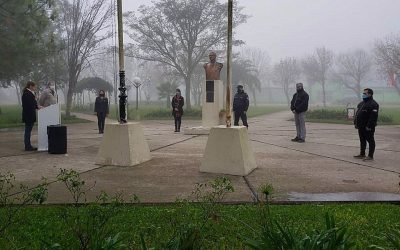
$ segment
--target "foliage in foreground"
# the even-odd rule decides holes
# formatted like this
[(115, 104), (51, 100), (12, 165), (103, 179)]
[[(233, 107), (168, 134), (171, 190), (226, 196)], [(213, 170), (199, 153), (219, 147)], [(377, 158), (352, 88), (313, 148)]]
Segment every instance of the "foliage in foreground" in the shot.
[[(397, 224), (400, 220), (398, 207), (393, 205), (339, 205), (317, 206), (313, 205), (291, 206), (269, 206), (269, 198), (273, 192), (273, 186), (266, 184), (260, 188), (260, 193), (264, 195), (264, 201), (254, 205), (243, 205), (227, 206), (220, 203), (228, 195), (234, 191), (231, 181), (226, 178), (218, 178), (212, 181), (197, 184), (191, 195), (184, 199), (180, 199), (172, 206), (147, 206), (126, 204), (119, 192), (112, 197), (102, 191), (94, 202), (87, 203), (86, 193), (95, 186), (88, 186), (74, 170), (61, 170), (57, 180), (65, 185), (74, 203), (68, 206), (42, 206), (38, 207), (4, 206), (0, 209), (0, 216), (7, 215), (7, 209), (18, 208), (13, 221), (0, 236), (0, 249), (28, 248), (33, 249), (222, 249), (242, 249), (247, 247), (253, 249), (291, 249), (295, 250), (312, 249), (399, 249), (400, 241), (400, 228)], [(46, 189), (42, 187), (30, 192), (30, 201), (44, 202), (43, 194)], [(9, 189), (1, 188), (2, 197), (8, 197)], [(13, 183), (14, 179), (7, 177), (7, 181), (1, 183)], [(132, 196), (135, 203), (140, 202), (136, 196)], [(5, 220), (1, 219), (0, 226), (4, 225)], [(325, 213), (325, 222), (322, 216)], [(3, 174), (2, 180), (6, 180)]]

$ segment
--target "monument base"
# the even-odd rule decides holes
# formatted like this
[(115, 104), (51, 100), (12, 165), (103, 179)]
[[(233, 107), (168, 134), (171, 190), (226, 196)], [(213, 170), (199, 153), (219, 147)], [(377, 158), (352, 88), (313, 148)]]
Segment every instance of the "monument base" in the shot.
[(105, 124), (105, 131), (98, 154), (96, 164), (103, 165), (126, 166), (133, 166), (147, 161), (151, 159), (151, 156), (148, 144), (144, 136), (144, 132), (141, 125), (138, 123), (129, 123), (123, 124), (115, 123)]
[(184, 130), (184, 134), (187, 135), (208, 135), (210, 132), (210, 128), (208, 127), (198, 126), (200, 127), (196, 127), (186, 128)]
[(256, 162), (250, 142), (248, 134), (247, 128), (243, 126), (237, 126), (229, 128), (223, 125), (221, 126), (211, 128), (202, 162), (200, 168), (200, 172), (227, 174), (233, 175), (246, 176), (256, 168)]

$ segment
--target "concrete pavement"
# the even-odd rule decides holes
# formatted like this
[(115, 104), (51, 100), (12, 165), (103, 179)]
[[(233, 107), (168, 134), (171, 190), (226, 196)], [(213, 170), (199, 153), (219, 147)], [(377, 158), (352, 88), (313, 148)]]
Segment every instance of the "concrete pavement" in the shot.
[[(293, 199), (293, 195), (304, 197), (308, 194), (340, 193), (386, 193), (399, 194), (400, 154), (400, 126), (378, 126), (376, 133), (377, 147), (375, 161), (366, 163), (352, 158), (359, 152), (357, 131), (350, 125), (307, 123), (308, 136), (304, 144), (289, 141), (295, 136), (295, 128), (289, 112), (281, 112), (265, 116), (250, 119), (250, 134), (258, 168), (245, 178), (236, 176), (230, 176), (236, 191), (227, 197), (227, 201), (236, 202), (251, 202), (256, 194), (258, 187), (266, 183), (271, 183), (275, 189), (274, 199), (284, 201)], [(112, 193), (123, 192), (127, 199), (132, 194), (136, 194), (142, 202), (173, 202), (179, 197), (186, 197), (190, 195), (196, 183), (214, 179), (219, 175), (198, 172), (208, 136), (193, 136), (174, 133), (173, 121), (143, 121), (142, 123), (153, 157), (151, 161), (132, 167), (99, 166), (94, 164), (101, 140), (96, 123), (76, 124), (68, 125), (68, 155), (51, 155), (46, 152), (36, 152), (32, 153), (23, 151), (23, 131), (0, 132), (0, 172), (13, 172), (18, 182), (30, 185), (38, 184), (43, 176), (50, 180), (55, 180), (60, 168), (74, 169), (81, 173), (81, 177), (93, 188), (86, 193), (90, 201), (102, 190)], [(61, 183), (55, 182), (49, 188), (49, 203), (63, 203), (72, 201)], [(184, 121), (183, 126), (191, 127), (200, 125), (200, 121)], [(81, 115), (81, 117), (94, 121), (95, 116)], [(364, 194), (362, 199), (378, 199)], [(32, 138), (35, 145), (37, 136), (35, 131)]]

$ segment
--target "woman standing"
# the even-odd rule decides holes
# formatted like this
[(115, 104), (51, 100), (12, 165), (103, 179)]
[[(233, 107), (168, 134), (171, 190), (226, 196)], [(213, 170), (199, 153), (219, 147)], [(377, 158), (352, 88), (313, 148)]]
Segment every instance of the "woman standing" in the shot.
[(175, 132), (180, 132), (181, 123), (181, 119), (183, 114), (184, 98), (181, 96), (181, 92), (180, 89), (176, 89), (176, 94), (173, 98), (171, 103), (172, 107), (172, 115), (174, 116), (175, 122)]
[(37, 150), (37, 148), (32, 146), (31, 143), (31, 134), (34, 124), (36, 121), (36, 110), (41, 108), (42, 107), (37, 104), (35, 90), (36, 92), (36, 85), (34, 82), (28, 81), (23, 91), (22, 100), (22, 120), (24, 124), (25, 122), (24, 142), (25, 146), (25, 151), (33, 151)]
[(105, 97), (105, 93), (103, 89), (99, 91), (99, 95), (96, 99), (95, 104), (95, 108), (94, 112), (96, 113), (98, 120), (98, 124), (99, 134), (103, 134), (104, 132), (105, 119), (109, 112), (109, 108), (108, 99), (109, 98)]

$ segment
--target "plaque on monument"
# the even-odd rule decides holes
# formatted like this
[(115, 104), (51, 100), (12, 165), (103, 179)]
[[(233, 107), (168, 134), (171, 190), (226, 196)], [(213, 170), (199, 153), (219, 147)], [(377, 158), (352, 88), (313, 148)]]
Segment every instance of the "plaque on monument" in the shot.
[(213, 103), (214, 101), (214, 81), (206, 81), (206, 102), (209, 103)]

